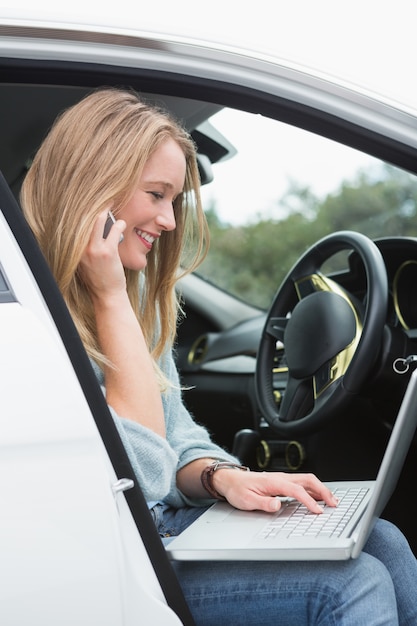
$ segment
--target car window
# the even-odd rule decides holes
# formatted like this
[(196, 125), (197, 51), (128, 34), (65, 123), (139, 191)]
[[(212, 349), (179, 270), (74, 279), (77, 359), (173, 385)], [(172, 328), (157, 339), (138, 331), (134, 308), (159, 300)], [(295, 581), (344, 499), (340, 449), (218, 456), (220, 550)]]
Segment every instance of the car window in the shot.
[[(363, 153), (312, 133), (261, 116), (224, 108), (209, 120), (236, 148), (236, 155), (213, 165), (214, 180), (203, 188), (203, 200), (211, 234), (210, 253), (198, 271), (201, 276), (254, 306), (267, 309), (275, 292), (292, 265), (311, 244), (329, 233), (347, 229), (361, 232), (373, 238), (395, 235), (415, 236), (417, 232), (417, 179), (410, 174)], [(328, 269), (340, 269), (344, 262), (342, 254)]]

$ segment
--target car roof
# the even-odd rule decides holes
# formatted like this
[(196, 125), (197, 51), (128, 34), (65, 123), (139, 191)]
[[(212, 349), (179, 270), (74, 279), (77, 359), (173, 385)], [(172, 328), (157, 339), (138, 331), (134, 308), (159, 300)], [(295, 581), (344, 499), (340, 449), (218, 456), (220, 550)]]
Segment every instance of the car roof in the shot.
[(394, 10), (379, 3), (352, 0), (345, 6), (339, 4), (336, 10), (333, 0), (322, 0), (318, 3), (302, 0), (272, 8), (270, 0), (258, 0), (255, 6), (236, 15), (237, 7), (232, 4), (226, 12), (223, 0), (212, 0), (209, 6), (202, 6), (197, 13), (194, 0), (178, 0), (174, 4), (168, 0), (158, 0), (158, 10), (143, 10), (135, 0), (120, 0), (116, 3), (101, 3), (99, 12), (94, 0), (74, 0), (63, 5), (50, 0), (38, 0), (35, 6), (31, 0), (16, 0), (0, 8), (0, 23), (12, 23), (70, 25), (74, 29), (141, 35), (167, 42), (187, 42), (192, 45), (221, 48), (269, 57), (283, 66), (297, 69), (390, 101), (400, 108), (417, 110), (417, 97), (412, 78), (414, 74), (414, 22), (410, 15), (410, 4), (408, 0), (397, 0)]
[[(59, 111), (87, 89), (105, 84), (123, 84), (131, 86), (165, 104), (179, 116), (194, 136), (200, 152), (213, 163), (233, 155), (234, 147), (206, 122), (223, 105), (241, 107), (294, 124), (368, 153), (411, 171), (416, 169), (417, 131), (416, 112), (408, 106), (375, 94), (337, 77), (264, 52), (254, 52), (254, 44), (239, 47), (207, 33), (205, 39), (198, 39), (181, 29), (174, 35), (174, 26), (154, 32), (145, 18), (139, 27), (138, 13), (123, 13), (121, 0), (119, 18), (110, 23), (110, 14), (104, 10), (96, 17), (86, 19), (85, 13), (76, 14), (77, 2), (65, 7), (65, 14), (44, 10), (45, 0), (34, 10), (21, 0), (12, 9), (0, 8), (0, 47), (1, 119), (7, 120), (0, 146), (0, 167), (14, 192), (35, 149)], [(47, 91), (53, 87), (53, 98)]]

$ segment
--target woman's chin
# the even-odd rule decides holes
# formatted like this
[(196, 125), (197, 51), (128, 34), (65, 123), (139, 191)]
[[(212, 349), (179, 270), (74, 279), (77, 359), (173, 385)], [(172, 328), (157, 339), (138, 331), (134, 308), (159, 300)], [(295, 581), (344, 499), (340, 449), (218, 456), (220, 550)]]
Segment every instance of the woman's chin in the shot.
[(147, 265), (147, 259), (146, 255), (141, 255), (140, 257), (123, 259), (121, 254), (121, 260), (123, 265), (125, 269), (128, 269), (134, 271), (140, 271), (144, 269)]

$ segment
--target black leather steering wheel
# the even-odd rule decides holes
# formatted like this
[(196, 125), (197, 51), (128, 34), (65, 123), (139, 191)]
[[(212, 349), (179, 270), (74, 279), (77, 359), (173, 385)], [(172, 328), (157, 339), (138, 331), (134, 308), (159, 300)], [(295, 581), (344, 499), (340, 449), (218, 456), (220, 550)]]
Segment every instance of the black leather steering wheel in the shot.
[[(302, 256), (289, 273), (276, 294), (264, 327), (258, 351), (255, 378), (255, 386), (258, 404), (261, 414), (276, 432), (283, 437), (304, 435), (319, 429), (337, 416), (338, 411), (345, 407), (363, 385), (380, 351), (388, 301), (388, 285), (384, 261), (378, 248), (370, 239), (357, 232), (341, 231), (321, 239)], [(323, 263), (336, 253), (343, 250), (353, 250), (357, 252), (365, 268), (367, 293), (364, 302), (358, 302), (335, 282), (320, 272)], [(288, 372), (288, 380), (280, 402), (276, 402), (273, 378), (278, 341), (283, 344)]]

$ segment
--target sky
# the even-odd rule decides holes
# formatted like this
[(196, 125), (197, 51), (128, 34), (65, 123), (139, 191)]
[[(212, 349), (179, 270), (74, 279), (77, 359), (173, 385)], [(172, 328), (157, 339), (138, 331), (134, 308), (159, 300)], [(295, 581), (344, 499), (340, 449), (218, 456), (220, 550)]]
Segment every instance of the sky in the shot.
[[(264, 217), (282, 217), (278, 210), (279, 202), (286, 192), (292, 179), (302, 186), (308, 187), (316, 197), (321, 198), (337, 190), (342, 182), (354, 179), (359, 170), (368, 170), (374, 166), (376, 160), (364, 154), (313, 134), (269, 119), (256, 116), (254, 120), (250, 114), (228, 110), (223, 110), (214, 117), (211, 122), (238, 150), (238, 154), (230, 159), (213, 166), (214, 184), (202, 187), (203, 203), (207, 206), (214, 200), (218, 215), (225, 222), (236, 225), (252, 221), (254, 214), (260, 214)], [(264, 155), (266, 145), (270, 146), (270, 155)], [(263, 158), (257, 157), (258, 152)]]
[[(274, 53), (300, 67), (320, 67), (324, 76), (342, 75), (346, 84), (358, 84), (371, 92), (382, 93), (393, 102), (405, 100), (417, 109), (417, 89), (415, 85), (415, 0), (352, 0), (344, 3), (332, 0), (261, 0), (243, 5), (241, 0), (212, 0), (208, 3), (197, 3), (193, 0), (117, 0), (101, 0), (99, 6), (96, 0), (74, 0), (64, 3), (50, 0), (0, 0), (0, 18), (29, 17), (39, 20), (51, 15), (59, 20), (94, 25), (99, 22), (115, 29), (124, 27), (175, 34), (180, 32), (199, 40), (224, 40), (231, 46), (239, 45)], [(341, 179), (354, 175), (358, 164), (367, 166), (368, 159), (335, 147), (335, 157), (324, 164), (320, 158), (322, 142), (320, 138), (311, 139), (309, 148), (300, 148), (297, 138), (288, 139), (283, 131), (276, 137), (271, 135), (271, 157), (261, 171), (256, 171), (256, 151), (259, 128), (247, 123), (243, 134), (241, 121), (221, 113), (215, 124), (242, 153), (242, 157), (215, 167), (216, 182), (223, 186), (222, 197), (218, 199), (222, 219), (233, 222), (246, 220), (246, 211), (253, 210), (254, 203), (265, 210), (284, 193), (295, 167), (299, 182), (310, 186), (318, 196), (335, 190)], [(262, 182), (254, 186), (256, 196), (242, 182), (250, 179)], [(202, 195), (209, 200), (211, 191), (207, 187)], [(273, 133), (266, 119), (264, 132)], [(229, 212), (233, 202), (241, 210)]]
[(87, 24), (109, 24), (116, 28), (120, 26), (171, 33), (182, 33), (199, 40), (209, 39), (226, 41), (231, 45), (242, 45), (271, 52), (305, 66), (320, 66), (328, 74), (344, 75), (346, 81), (366, 85), (370, 90), (389, 92), (394, 99), (406, 95), (417, 105), (417, 91), (415, 87), (415, 0), (353, 0), (343, 3), (339, 0), (260, 0), (244, 5), (241, 0), (211, 0), (207, 3), (199, 3), (194, 0), (119, 0), (72, 0), (68, 3), (52, 0), (0, 0), (0, 16), (28, 16), (40, 20), (46, 16), (54, 16), (58, 19)]

